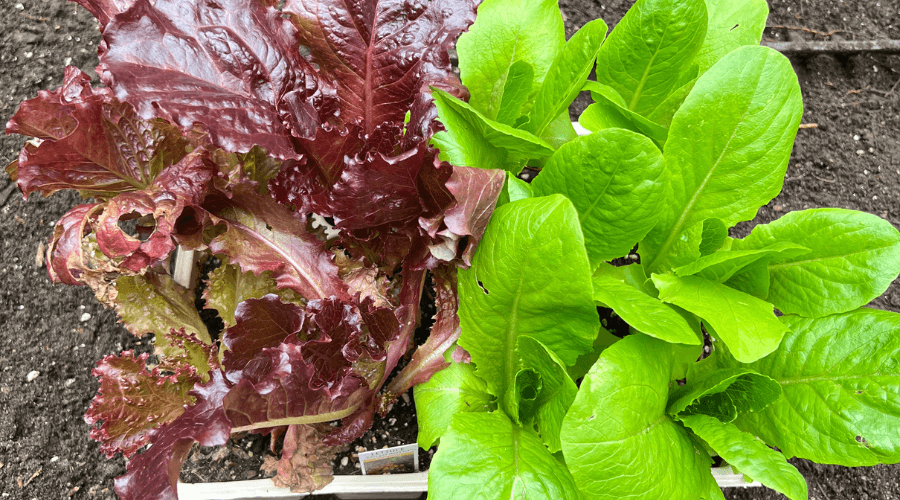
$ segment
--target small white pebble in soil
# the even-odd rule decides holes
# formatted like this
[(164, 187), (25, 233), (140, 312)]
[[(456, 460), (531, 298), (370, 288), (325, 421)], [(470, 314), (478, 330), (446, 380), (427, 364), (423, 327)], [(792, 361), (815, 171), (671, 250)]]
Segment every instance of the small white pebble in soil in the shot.
[(354, 464), (355, 468), (359, 469), (360, 468), (360, 464), (357, 462), (355, 463)]
[(858, 150), (857, 149), (856, 154), (860, 156), (864, 155), (865, 152), (862, 150)]
[(83, 322), (90, 320), (91, 316), (91, 314), (89, 313), (83, 313), (80, 318), (80, 321)]
[(346, 456), (341, 459), (341, 465), (342, 467), (346, 467), (348, 465), (349, 461), (349, 457), (346, 457)]
[(24, 6), (22, 3), (19, 3), (15, 4), (15, 9), (20, 10), (24, 10), (25, 7)]
[(868, 149), (869, 153), (873, 153), (875, 152), (874, 148), (870, 148)]
[(75, 383), (76, 379), (72, 378), (65, 380), (64, 386), (67, 388), (71, 386)]
[(860, 136), (858, 135), (854, 135), (853, 138), (855, 141), (859, 141), (860, 140)]
[(18, 308), (19, 310), (23, 310), (25, 306), (23, 305), (19, 305)]
[(36, 370), (33, 370), (26, 375), (26, 378), (27, 382), (31, 382), (35, 380), (40, 374), (40, 372)]
[(50, 460), (51, 463), (55, 462), (59, 460), (59, 457), (57, 456), (53, 456)]
[(32, 58), (34, 54), (33, 52), (29, 51), (30, 52), (25, 52), (24, 55), (25, 58)]
[(876, 200), (878, 199), (877, 195), (873, 195), (873, 198), (871, 199)]
[(866, 169), (864, 169), (864, 175), (868, 175), (869, 173), (870, 172)]

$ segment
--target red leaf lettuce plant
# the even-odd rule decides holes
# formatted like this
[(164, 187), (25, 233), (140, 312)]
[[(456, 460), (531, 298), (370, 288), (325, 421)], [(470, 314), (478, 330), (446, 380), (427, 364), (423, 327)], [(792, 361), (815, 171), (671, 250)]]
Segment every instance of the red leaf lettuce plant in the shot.
[[(73, 189), (90, 201), (69, 211), (57, 224), (47, 252), (48, 271), (55, 282), (90, 286), (134, 335), (155, 334), (155, 360), (129, 352), (103, 358), (94, 370), (102, 385), (86, 416), (104, 452), (132, 457), (115, 487), (121, 499), (175, 499), (178, 470), (193, 444), (221, 445), (236, 431), (285, 434), (277, 483), (305, 492), (330, 481), (330, 460), (336, 448), (368, 430), (375, 412), (385, 412), (396, 396), (446, 365), (442, 355), (459, 335), (455, 293), (455, 268), (468, 265), (504, 182), (500, 171), (450, 166), (429, 142), (439, 128), (431, 90), (464, 99), (467, 93), (451, 71), (448, 50), (474, 20), (475, 0), (401, 1), (255, 0), (77, 0), (98, 18), (103, 35), (98, 73), (105, 87), (93, 88), (87, 75), (67, 66), (63, 86), (21, 104), (6, 131), (32, 137), (7, 171), (25, 195)], [(223, 262), (205, 281), (204, 304), (217, 312), (226, 329), (214, 340), (194, 306), (194, 293), (172, 280), (169, 270), (173, 253), (178, 247), (214, 256)], [(435, 277), (439, 315), (431, 336), (387, 388), (386, 381), (409, 350), (427, 271)]]
[[(900, 314), (863, 307), (887, 289), (900, 272), (900, 233), (887, 221), (859, 211), (819, 208), (789, 213), (740, 239), (729, 237), (729, 228), (750, 219), (780, 191), (802, 114), (801, 89), (788, 59), (759, 43), (768, 12), (764, 0), (638, 0), (607, 38), (603, 21), (591, 21), (566, 41), (556, 0), (487, 0), (479, 7), (477, 20), (458, 42), (461, 77), (472, 95), (468, 102), (435, 90), (444, 130), (434, 137), (443, 158), (457, 165), (508, 169), (510, 176), (470, 268), (459, 272), (460, 346), (468, 352), (416, 389), (420, 445), (426, 448), (441, 440), (429, 472), (429, 499), (724, 499), (710, 469), (716, 454), (733, 468), (795, 500), (807, 499), (807, 484), (786, 456), (851, 466), (900, 462)], [(590, 90), (594, 101), (578, 119), (588, 133), (578, 138), (558, 116), (579, 90)], [(624, 322), (613, 335), (599, 321), (597, 307)], [(541, 169), (530, 185), (515, 178), (525, 164)], [(596, 80), (586, 80), (596, 60)]]

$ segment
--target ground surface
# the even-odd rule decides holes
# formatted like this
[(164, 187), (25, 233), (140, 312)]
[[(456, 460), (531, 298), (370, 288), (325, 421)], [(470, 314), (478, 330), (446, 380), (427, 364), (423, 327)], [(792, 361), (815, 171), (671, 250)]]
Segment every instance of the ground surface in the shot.
[[(118, 327), (114, 314), (100, 307), (87, 289), (51, 285), (38, 258), (56, 220), (78, 201), (76, 195), (62, 194), (23, 202), (4, 173), (0, 173), (0, 456), (0, 495), (5, 499), (112, 499), (112, 479), (125, 471), (122, 459), (105, 460), (87, 436), (88, 429), (81, 417), (98, 387), (88, 372), (96, 360), (124, 349), (148, 350), (148, 346)], [(879, 215), (900, 226), (900, 55), (841, 57), (820, 56), (792, 61), (800, 79), (806, 109), (803, 123), (818, 123), (818, 128), (800, 130), (782, 194), (761, 211), (757, 221), (770, 221), (791, 210), (831, 206), (858, 209)], [(22, 100), (33, 97), (38, 90), (58, 87), (66, 62), (90, 72), (96, 63), (97, 29), (92, 17), (79, 7), (57, 0), (2, 0), (0, 8), (0, 119), (7, 120)], [(823, 39), (823, 34), (848, 39), (900, 38), (900, 3), (896, 0), (773, 0), (766, 37), (772, 40)], [(900, 466), (851, 469), (795, 462), (809, 481), (812, 499), (900, 499)], [(561, 0), (569, 33), (595, 17), (603, 17), (611, 26), (621, 18), (631, 1)], [(213, 469), (190, 468), (206, 480), (229, 461), (239, 462), (252, 451), (258, 460), (262, 445), (251, 443), (228, 449), (225, 455), (198, 457), (195, 463), (211, 465)], [(388, 429), (391, 416), (375, 433), (389, 445), (410, 442), (415, 431)], [(14, 158), (22, 142), (17, 136), (0, 138), (0, 162), (4, 165)], [(875, 306), (900, 312), (900, 287), (896, 281), (886, 295), (876, 301)], [(733, 499), (767, 499), (783, 497), (762, 488), (727, 493)], [(403, 404), (396, 411), (410, 414), (412, 406)], [(35, 370), (40, 373), (30, 383), (27, 376)], [(354, 470), (351, 460), (345, 469)]]

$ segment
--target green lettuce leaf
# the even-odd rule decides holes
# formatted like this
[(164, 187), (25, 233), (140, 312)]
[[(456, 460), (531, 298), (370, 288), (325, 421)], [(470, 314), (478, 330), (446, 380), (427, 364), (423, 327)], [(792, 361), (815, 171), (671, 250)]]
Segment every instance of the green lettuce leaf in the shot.
[(633, 328), (643, 333), (667, 342), (697, 345), (702, 344), (699, 332), (694, 330), (682, 315), (669, 305), (631, 285), (605, 274), (595, 274), (592, 279), (594, 300), (603, 304), (612, 309)]
[(647, 137), (622, 129), (605, 129), (586, 136), (579, 137), (562, 146), (550, 159), (531, 185), (535, 195), (562, 194), (570, 199), (578, 212), (590, 262), (594, 268), (603, 261), (626, 255), (654, 226), (663, 200), (668, 179), (660, 152)]
[(900, 362), (900, 314), (864, 308), (852, 312), (815, 319), (787, 316), (781, 319), (790, 330), (777, 350), (748, 367), (775, 380), (782, 386), (783, 397), (761, 412), (741, 415), (734, 423), (743, 430), (759, 436), (767, 443), (777, 447), (787, 456), (847, 466), (860, 466), (900, 462)]
[(778, 346), (787, 328), (776, 318), (772, 305), (766, 302), (718, 283), (695, 276), (678, 277), (672, 274), (652, 275), (652, 280), (660, 292), (659, 299), (664, 302), (674, 304), (697, 315), (712, 326), (737, 360), (745, 363), (754, 361), (774, 351)]
[(668, 131), (665, 127), (661, 126), (629, 109), (616, 91), (607, 85), (600, 84), (596, 82), (590, 81), (585, 84), (584, 90), (590, 90), (595, 102), (587, 107), (579, 118), (579, 123), (590, 131), (596, 131), (608, 128), (622, 128), (643, 134), (650, 138), (661, 148), (666, 142)]
[(657, 108), (677, 87), (679, 74), (689, 66), (703, 43), (707, 28), (706, 6), (703, 0), (638, 0), (612, 32), (600, 51), (597, 61), (597, 82), (613, 87), (624, 99), (628, 109), (645, 116)]
[(748, 266), (760, 260), (769, 261), (787, 258), (794, 256), (804, 255), (810, 252), (808, 248), (788, 242), (777, 242), (766, 247), (758, 249), (738, 250), (732, 249), (725, 251), (719, 251), (706, 255), (691, 263), (674, 269), (675, 274), (681, 276), (698, 275), (709, 280), (721, 283), (727, 282), (730, 278)]
[[(487, 0), (478, 7), (476, 22), (459, 39), (457, 46), (461, 79), (471, 94), (469, 104), (489, 119), (497, 119), (512, 66), (519, 60), (529, 64), (533, 71), (533, 93), (541, 87), (550, 68), (565, 44), (564, 26), (557, 0)], [(529, 111), (527, 104), (522, 111)]]
[(787, 462), (783, 454), (770, 448), (758, 438), (742, 431), (730, 423), (726, 423), (705, 415), (682, 416), (680, 421), (706, 442), (729, 464), (742, 473), (783, 494), (792, 500), (806, 500), (808, 496), (808, 488), (804, 478), (795, 467)]
[(696, 500), (710, 494), (716, 485), (710, 471), (711, 460), (706, 452), (695, 444), (687, 430), (666, 414), (668, 389), (676, 353), (670, 344), (642, 335), (630, 335), (606, 349), (581, 383), (578, 394), (563, 423), (561, 438), (566, 463), (581, 491), (590, 499), (655, 498)]
[(525, 159), (545, 159), (553, 153), (553, 147), (538, 137), (529, 133), (490, 119), (479, 112), (472, 106), (441, 90), (433, 87), (432, 94), (441, 120), (447, 130), (435, 134), (432, 141), (440, 150), (440, 159), (447, 161), (456, 166), (503, 169), (518, 173)]
[(741, 413), (748, 411), (760, 411), (778, 399), (781, 394), (781, 386), (770, 378), (743, 367), (734, 368), (714, 371), (694, 377), (689, 370), (687, 384), (678, 388), (671, 396), (667, 412), (671, 415), (685, 415), (700, 414), (712, 416), (722, 421), (731, 422)]
[(767, 299), (783, 312), (809, 317), (817, 317), (850, 311), (866, 304), (883, 293), (900, 272), (900, 234), (891, 223), (871, 214), (843, 209), (829, 208), (792, 212), (769, 224), (757, 226), (746, 239), (733, 241), (733, 250), (760, 249), (781, 242), (809, 247), (810, 252), (770, 261), (768, 267), (770, 285)]
[(455, 416), (449, 431), (443, 436), (441, 445), (432, 462), (428, 477), (429, 498), (460, 500), (495, 500), (499, 498), (525, 500), (551, 499), (558, 500), (577, 500), (581, 498), (570, 473), (563, 464), (552, 455), (533, 431), (518, 426), (501, 412), (488, 413), (460, 413)]
[(695, 59), (698, 64), (701, 74), (705, 72), (724, 56), (741, 46), (748, 45), (759, 45), (768, 15), (768, 6), (765, 0), (706, 0), (708, 16), (708, 28), (705, 39)]
[(722, 247), (728, 237), (728, 229), (720, 219), (711, 218), (703, 221), (699, 250), (702, 256), (704, 256), (712, 254)]
[(767, 47), (741, 47), (727, 55), (699, 79), (688, 97), (673, 118), (664, 153), (672, 179), (671, 188), (658, 225), (648, 235), (642, 245), (642, 262), (651, 273), (665, 266), (670, 254), (686, 230), (711, 218), (719, 218), (728, 228), (738, 222), (752, 219), (759, 208), (780, 192), (794, 138), (802, 115), (800, 88), (790, 63), (785, 57)]
[(496, 121), (511, 126), (515, 126), (517, 120), (522, 114), (522, 110), (532, 92), (534, 79), (534, 71), (531, 65), (524, 61), (519, 60), (512, 64), (509, 69), (505, 83)]
[(578, 389), (567, 373), (565, 365), (548, 349), (538, 341), (530, 337), (520, 337), (518, 340), (523, 368), (533, 370), (541, 375), (541, 387), (534, 401), (535, 415), (535, 423), (543, 441), (552, 454), (562, 450), (559, 435), (563, 420), (576, 395)]
[(428, 449), (437, 442), (450, 426), (454, 415), (464, 412), (486, 412), (495, 409), (494, 399), (487, 391), (484, 381), (476, 376), (474, 364), (451, 362), (450, 366), (434, 374), (426, 383), (415, 386), (414, 392), (419, 428), (417, 443), (422, 449)]
[(504, 205), (495, 211), (470, 268), (459, 272), (459, 286), (461, 333), (459, 344), (469, 352), (480, 376), (486, 381), (489, 391), (501, 398), (502, 407), (509, 411), (516, 375), (521, 368), (518, 341), (519, 337), (532, 337), (542, 343), (568, 365), (574, 364), (579, 356), (591, 349), (591, 344), (600, 327), (591, 293), (590, 270), (576, 210), (567, 199), (558, 195), (526, 199)]
[(537, 94), (528, 121), (523, 128), (541, 137), (552, 121), (562, 114), (567, 112), (569, 106), (581, 90), (593, 67), (598, 52), (606, 36), (608, 28), (602, 19), (596, 19), (584, 25), (565, 45), (557, 58), (549, 69), (543, 84)]

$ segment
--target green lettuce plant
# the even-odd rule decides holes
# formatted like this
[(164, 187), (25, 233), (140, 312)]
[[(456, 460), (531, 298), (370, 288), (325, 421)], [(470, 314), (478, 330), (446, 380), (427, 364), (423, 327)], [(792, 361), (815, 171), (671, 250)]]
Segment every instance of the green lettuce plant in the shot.
[[(609, 35), (601, 19), (587, 24), (567, 41), (556, 0), (487, 0), (479, 7), (475, 24), (458, 41), (460, 77), (472, 95), (468, 102), (434, 91), (443, 131), (433, 138), (442, 159), (456, 165), (507, 170), (506, 185), (470, 268), (458, 274), (460, 337), (449, 366), (415, 389), (422, 448), (441, 441), (429, 474), (429, 495), (437, 499), (516, 498), (724, 498), (709, 469), (715, 457), (792, 499), (807, 499), (807, 484), (786, 456), (849, 466), (900, 463), (900, 314), (866, 308), (900, 274), (900, 232), (874, 215), (841, 209), (814, 209), (790, 213), (736, 240), (728, 231), (779, 194), (802, 113), (801, 90), (788, 59), (759, 45), (768, 10), (764, 0), (639, 0)], [(567, 108), (581, 90), (590, 91), (594, 101), (578, 120), (591, 133), (577, 138)], [(600, 325), (598, 307), (623, 319), (629, 329), (613, 334)], [(529, 185), (515, 177), (526, 166), (541, 171)]]

